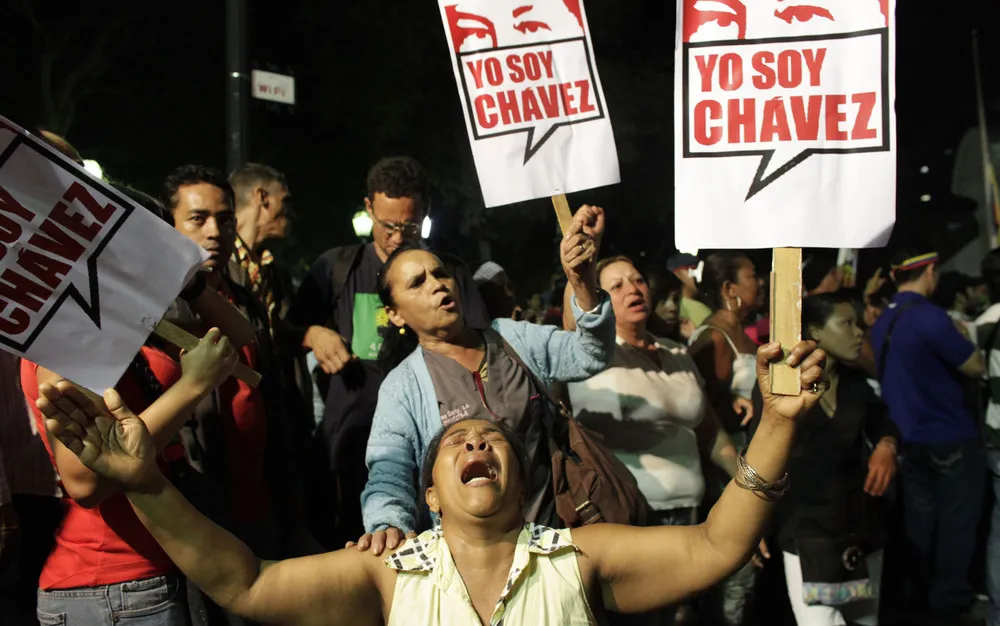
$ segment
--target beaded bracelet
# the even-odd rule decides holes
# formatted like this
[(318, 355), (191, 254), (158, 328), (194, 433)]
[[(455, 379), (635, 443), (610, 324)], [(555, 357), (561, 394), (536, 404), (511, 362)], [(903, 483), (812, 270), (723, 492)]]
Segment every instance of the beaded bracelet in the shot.
[(787, 473), (781, 478), (773, 482), (766, 481), (748, 464), (745, 458), (746, 448), (744, 448), (737, 457), (737, 470), (734, 481), (737, 486), (752, 492), (759, 497), (771, 503), (777, 502), (787, 491), (790, 483), (790, 478)]

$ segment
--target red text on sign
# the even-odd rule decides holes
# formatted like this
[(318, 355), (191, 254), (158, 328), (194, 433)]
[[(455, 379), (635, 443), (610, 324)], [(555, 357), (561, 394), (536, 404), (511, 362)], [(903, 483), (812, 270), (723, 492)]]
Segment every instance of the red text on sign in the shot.
[(6, 189), (0, 186), (0, 243), (4, 247), (0, 247), (0, 261), (5, 257), (8, 246), (14, 243), (22, 236), (22, 226), (10, 216), (12, 215), (30, 223), (35, 216), (21, 205)]
[[(38, 313), (64, 280), (75, 262), (79, 261), (89, 243), (93, 242), (108, 223), (115, 210), (114, 204), (101, 205), (82, 184), (73, 182), (37, 230), (17, 252), (18, 259), (16, 264), (4, 270), (0, 276), (0, 332), (13, 336), (23, 333), (31, 327), (34, 313)], [(13, 212), (29, 223), (36, 216), (19, 205), (15, 208), (11, 203), (12, 196), (0, 185), (0, 210)], [(7, 242), (8, 225), (0, 218), (0, 239), (4, 244), (4, 255), (16, 239)], [(86, 212), (78, 212), (73, 207), (80, 205)]]
[(592, 94), (592, 87), (589, 80), (580, 80), (572, 82), (497, 92), (496, 94), (482, 94), (476, 97), (473, 103), (477, 122), (480, 128), (487, 129), (527, 122), (549, 120), (593, 112), (597, 110)]
[(694, 141), (704, 146), (711, 146), (724, 141), (730, 144), (767, 144), (776, 142), (869, 140), (878, 138), (878, 129), (871, 126), (877, 100), (875, 91), (847, 95), (841, 94), (794, 96), (765, 100), (760, 107), (757, 98), (730, 99), (725, 101), (703, 100), (695, 105), (693, 111)]
[(507, 54), (502, 63), (499, 58), (492, 56), (465, 62), (477, 90), (482, 89), (487, 85), (494, 87), (499, 87), (508, 79), (513, 83), (522, 83), (526, 80), (535, 81), (554, 78), (553, 55), (551, 50), (536, 52)]
[[(811, 87), (821, 86), (821, 74), (827, 51), (825, 48), (811, 49), (807, 48), (800, 50), (786, 50), (776, 53), (765, 50), (754, 53), (751, 58), (751, 66), (755, 73), (751, 77), (752, 84), (758, 89), (770, 89), (777, 86), (787, 89), (800, 87), (806, 82)], [(744, 86), (744, 58), (736, 53), (695, 55), (695, 64), (700, 76), (701, 91), (708, 94), (718, 88), (724, 91), (734, 91)]]

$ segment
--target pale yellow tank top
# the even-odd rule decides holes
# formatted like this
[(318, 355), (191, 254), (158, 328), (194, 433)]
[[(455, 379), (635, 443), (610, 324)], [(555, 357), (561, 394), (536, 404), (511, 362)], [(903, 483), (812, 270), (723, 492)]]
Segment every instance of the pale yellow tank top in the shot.
[[(597, 623), (590, 608), (577, 563), (577, 547), (572, 543), (571, 530), (557, 530), (534, 524), (526, 524), (519, 535), (513, 561), (507, 582), (492, 615), (489, 626), (593, 626)], [(479, 619), (440, 530), (436, 529), (424, 533), (410, 541), (385, 561), (386, 565), (399, 572), (387, 626), (470, 626), (480, 624)]]

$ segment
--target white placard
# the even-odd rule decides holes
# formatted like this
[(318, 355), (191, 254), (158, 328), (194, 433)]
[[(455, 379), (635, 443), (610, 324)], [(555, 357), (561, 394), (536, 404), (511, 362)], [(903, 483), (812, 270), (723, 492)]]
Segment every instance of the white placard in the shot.
[(805, 247), (860, 248), (886, 245), (895, 221), (894, 6), (892, 0), (818, 0), (801, 6), (775, 0), (678, 0), (678, 33), (675, 70), (675, 116), (676, 244), (679, 249)]
[(251, 78), (251, 84), (252, 96), (259, 99), (290, 105), (295, 105), (295, 82), (293, 76), (252, 69)]
[(21, 355), (96, 392), (114, 386), (163, 313), (208, 256), (206, 252), (158, 218), (8, 120), (0, 116), (0, 328), (0, 348)]
[(539, 0), (529, 3), (500, 0), (438, 0), (440, 6), (472, 149), (486, 206), (490, 207), (618, 183), (620, 178), (614, 138), (589, 35), (584, 8), (580, 0)]

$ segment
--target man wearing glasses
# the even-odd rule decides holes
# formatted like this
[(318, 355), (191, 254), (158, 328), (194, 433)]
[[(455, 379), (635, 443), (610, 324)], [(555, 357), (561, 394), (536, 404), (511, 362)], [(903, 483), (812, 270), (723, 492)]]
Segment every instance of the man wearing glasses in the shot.
[[(329, 378), (322, 427), (318, 432), (328, 457), (328, 468), (335, 480), (336, 510), (326, 513), (337, 517), (335, 531), (319, 538), (330, 548), (338, 548), (363, 534), (359, 495), (368, 481), (364, 457), (382, 375), (376, 362), (382, 341), (379, 331), (388, 322), (377, 292), (377, 274), (389, 255), (406, 242), (419, 242), (429, 200), (428, 185), (422, 166), (411, 157), (382, 158), (368, 173), (365, 206), (373, 222), (372, 243), (334, 248), (324, 253), (313, 264), (296, 297), (290, 316), (293, 325), (308, 327), (302, 345), (313, 352), (321, 369)], [(486, 328), (489, 318), (468, 269), (460, 264), (451, 268), (458, 283), (462, 307), (470, 327)]]

